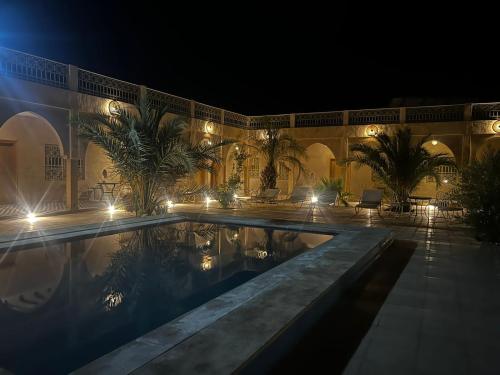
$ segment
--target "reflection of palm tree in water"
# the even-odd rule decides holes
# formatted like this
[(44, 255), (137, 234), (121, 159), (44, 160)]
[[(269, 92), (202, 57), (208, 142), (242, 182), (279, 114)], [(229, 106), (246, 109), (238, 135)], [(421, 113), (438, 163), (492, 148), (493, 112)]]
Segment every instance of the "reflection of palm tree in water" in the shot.
[[(133, 232), (122, 239), (120, 250), (111, 256), (111, 261), (100, 280), (104, 284), (101, 302), (106, 310), (110, 310), (122, 305), (131, 310), (148, 305), (151, 311), (153, 305), (163, 308), (168, 308), (170, 301), (186, 297), (191, 291), (190, 267), (188, 257), (189, 251), (204, 252), (215, 243), (212, 239), (210, 245), (200, 247), (193, 243), (188, 244), (185, 240), (188, 236), (179, 234), (184, 230), (171, 226), (165, 227), (151, 227)], [(203, 226), (198, 228), (197, 235), (213, 239), (216, 226)], [(191, 231), (186, 227), (186, 232)]]

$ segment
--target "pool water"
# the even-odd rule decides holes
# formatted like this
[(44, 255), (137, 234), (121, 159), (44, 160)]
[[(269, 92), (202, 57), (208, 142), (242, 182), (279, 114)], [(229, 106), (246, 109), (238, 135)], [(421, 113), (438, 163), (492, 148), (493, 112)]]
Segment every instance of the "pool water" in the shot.
[(183, 222), (176, 224), (149, 227), (122, 233), (0, 253), (0, 366), (17, 374), (38, 374), (67, 373), (97, 358), (171, 320), (279, 264), (332, 238), (328, 235), (278, 230), (269, 228), (237, 227), (204, 223)]

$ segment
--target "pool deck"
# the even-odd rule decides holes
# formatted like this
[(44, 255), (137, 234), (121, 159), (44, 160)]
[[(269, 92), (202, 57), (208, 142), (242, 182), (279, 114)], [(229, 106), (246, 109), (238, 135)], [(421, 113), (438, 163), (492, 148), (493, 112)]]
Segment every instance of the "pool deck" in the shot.
[[(500, 370), (500, 285), (500, 247), (478, 243), (464, 225), (447, 223), (443, 220), (420, 218), (379, 218), (375, 213), (371, 215), (365, 212), (353, 217), (352, 209), (337, 208), (317, 215), (312, 220), (342, 226), (369, 227), (390, 229), (396, 239), (415, 241), (417, 246), (410, 260), (379, 311), (366, 335), (345, 369), (346, 374), (402, 373), (407, 374), (498, 374)], [(21, 220), (0, 220), (0, 242), (31, 229), (43, 233), (48, 230), (61, 230), (65, 227), (99, 223), (110, 218), (106, 212), (87, 212), (83, 213), (42, 218), (32, 226)], [(295, 208), (271, 206), (231, 210), (211, 209), (181, 205), (174, 210), (196, 213), (283, 220), (304, 220), (306, 212)], [(139, 372), (158, 373), (168, 368), (158, 365), (164, 358), (166, 367), (167, 358), (159, 356), (150, 366), (142, 368)], [(128, 214), (116, 213), (113, 218), (125, 218)], [(201, 373), (209, 373), (202, 367), (197, 369)]]

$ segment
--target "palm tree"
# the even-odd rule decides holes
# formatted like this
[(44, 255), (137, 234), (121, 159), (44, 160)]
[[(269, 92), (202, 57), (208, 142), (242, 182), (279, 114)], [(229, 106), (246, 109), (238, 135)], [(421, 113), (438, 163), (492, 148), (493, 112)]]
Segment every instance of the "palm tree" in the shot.
[(217, 153), (218, 147), (231, 142), (223, 142), (216, 144), (202, 144), (192, 145), (184, 134), (185, 122), (179, 119), (164, 121), (163, 117), (168, 112), (167, 108), (157, 109), (146, 99), (141, 99), (137, 106), (127, 109), (117, 109), (117, 113), (112, 116), (102, 112), (92, 113), (81, 113), (72, 121), (74, 125), (78, 126), (80, 135), (102, 148), (113, 164), (115, 173), (120, 177), (121, 181), (131, 188), (131, 204), (137, 215), (151, 215), (159, 209), (162, 189), (173, 186), (179, 179), (202, 169), (212, 172), (215, 165), (220, 162)]
[(431, 176), (439, 187), (441, 179), (437, 169), (441, 166), (455, 166), (455, 161), (444, 153), (432, 154), (422, 146), (429, 140), (430, 135), (424, 137), (416, 143), (411, 142), (412, 135), (410, 127), (399, 128), (393, 136), (382, 133), (375, 136), (376, 145), (360, 144), (354, 144), (349, 148), (354, 154), (347, 161), (370, 167), (377, 179), (384, 183), (394, 196), (397, 202), (403, 207), (407, 205), (409, 196), (424, 178)]
[(263, 139), (259, 140), (258, 144), (253, 147), (266, 159), (266, 165), (264, 169), (261, 173), (261, 190), (276, 188), (277, 172), (278, 167), (281, 162), (289, 171), (294, 167), (298, 168), (300, 175), (305, 169), (301, 159), (307, 159), (305, 148), (301, 145), (291, 136), (283, 132), (278, 128), (269, 124), (265, 130)]

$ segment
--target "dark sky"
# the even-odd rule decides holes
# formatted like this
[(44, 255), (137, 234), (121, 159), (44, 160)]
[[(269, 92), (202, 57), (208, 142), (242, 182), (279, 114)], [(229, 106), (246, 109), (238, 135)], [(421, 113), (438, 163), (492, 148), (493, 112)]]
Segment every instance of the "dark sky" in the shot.
[(402, 2), (385, 9), (369, 8), (357, 1), (351, 8), (339, 7), (333, 1), (322, 7), (306, 1), (300, 6), (284, 5), (279, 11), (267, 6), (247, 5), (243, 2), (233, 2), (225, 9), (210, 2), (205, 8), (190, 2), (181, 7), (167, 1), (149, 5), (147, 1), (137, 1), (130, 5), (125, 2), (103, 1), (0, 1), (0, 45), (72, 64), (103, 74), (246, 114), (266, 114), (377, 107), (389, 105), (392, 98), (409, 97), (430, 98), (425, 103), (500, 100), (499, 22), (495, 18), (496, 10), (484, 8), (475, 12), (470, 4), (465, 7), (458, 4), (443, 10), (432, 4)]

